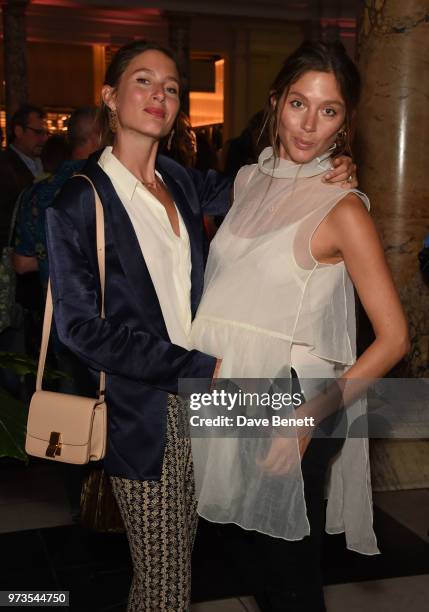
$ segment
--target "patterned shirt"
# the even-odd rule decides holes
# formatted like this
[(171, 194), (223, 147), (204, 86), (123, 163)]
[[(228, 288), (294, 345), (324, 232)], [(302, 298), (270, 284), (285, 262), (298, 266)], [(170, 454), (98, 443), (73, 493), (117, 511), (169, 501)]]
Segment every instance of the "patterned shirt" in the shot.
[(49, 270), (47, 256), (45, 229), (45, 211), (53, 202), (56, 196), (66, 181), (72, 176), (82, 170), (86, 160), (71, 160), (63, 163), (56, 174), (43, 177), (23, 192), (15, 229), (14, 249), (17, 254), (29, 257), (38, 257), (40, 279), (43, 287), (46, 292), (49, 276)]

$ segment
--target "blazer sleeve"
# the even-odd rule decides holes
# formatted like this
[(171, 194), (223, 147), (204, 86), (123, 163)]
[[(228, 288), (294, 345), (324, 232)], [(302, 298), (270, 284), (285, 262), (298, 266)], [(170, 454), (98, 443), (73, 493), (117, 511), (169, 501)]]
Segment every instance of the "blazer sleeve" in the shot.
[[(82, 245), (85, 241), (86, 228), (82, 227), (78, 230), (69, 213), (61, 205), (61, 195), (56, 207), (47, 209), (46, 220), (47, 244), (54, 309), (55, 323), (60, 340), (84, 362), (95, 369), (141, 381), (167, 392), (178, 393), (178, 378), (212, 378), (217, 359), (195, 350), (190, 351), (140, 329), (134, 329), (124, 324), (114, 324), (107, 318), (101, 320), (99, 306), (99, 280)], [(75, 202), (75, 211), (80, 206)]]
[(214, 170), (209, 170), (205, 172), (190, 168), (186, 169), (195, 187), (203, 214), (215, 216), (218, 215), (225, 216), (230, 208), (232, 193), (233, 178), (223, 174)]

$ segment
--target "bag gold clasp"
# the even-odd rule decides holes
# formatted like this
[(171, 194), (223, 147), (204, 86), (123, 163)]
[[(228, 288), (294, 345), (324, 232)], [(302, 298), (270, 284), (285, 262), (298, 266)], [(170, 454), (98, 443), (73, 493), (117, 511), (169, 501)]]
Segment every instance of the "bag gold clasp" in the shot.
[(51, 432), (50, 437), (49, 444), (46, 451), (46, 456), (52, 458), (61, 455), (61, 434), (58, 432)]

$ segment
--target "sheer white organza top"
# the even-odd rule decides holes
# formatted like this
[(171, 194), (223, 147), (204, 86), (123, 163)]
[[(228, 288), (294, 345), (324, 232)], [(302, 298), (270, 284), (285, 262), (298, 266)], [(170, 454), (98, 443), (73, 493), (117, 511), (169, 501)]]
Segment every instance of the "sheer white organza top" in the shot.
[[(322, 183), (320, 175), (331, 167), (329, 154), (302, 165), (273, 157), (272, 148), (267, 148), (261, 153), (258, 164), (241, 168), (236, 180), (234, 204), (212, 242), (205, 277), (204, 294), (191, 330), (191, 346), (222, 359), (220, 378), (288, 378), (293, 364), (293, 347), (305, 347), (315, 366), (313, 378), (340, 374), (355, 361), (355, 315), (353, 286), (343, 263), (332, 265), (320, 264), (313, 258), (310, 247), (311, 237), (323, 219), (350, 191), (357, 193), (369, 208), (365, 194)], [(270, 476), (259, 467), (257, 459), (266, 453), (267, 439), (254, 439), (245, 443), (237, 438), (193, 438), (193, 447), (199, 514), (214, 522), (233, 522), (245, 528), (290, 540), (302, 539), (309, 531), (298, 450), (295, 466), (286, 476)], [(342, 450), (333, 463), (329, 477), (326, 529), (329, 533), (345, 532), (348, 548), (366, 554), (376, 554), (378, 550), (372, 526), (372, 502), (367, 438), (346, 439)], [(365, 402), (360, 400), (347, 410), (353, 418), (365, 412)]]

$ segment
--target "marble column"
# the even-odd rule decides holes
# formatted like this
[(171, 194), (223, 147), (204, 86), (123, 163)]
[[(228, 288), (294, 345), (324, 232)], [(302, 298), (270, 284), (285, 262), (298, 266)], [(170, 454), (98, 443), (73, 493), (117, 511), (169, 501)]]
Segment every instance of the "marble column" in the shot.
[(358, 59), (363, 81), (363, 92), (358, 114), (357, 131), (360, 186), (371, 198), (372, 210), (382, 236), (387, 256), (409, 320), (412, 340), (411, 353), (398, 370), (402, 376), (429, 376), (429, 290), (420, 277), (417, 254), (422, 247), (422, 240), (429, 231), (429, 89), (428, 69), (429, 47), (429, 0), (365, 0), (358, 37)]
[(190, 18), (186, 14), (168, 13), (169, 33), (169, 46), (175, 53), (177, 57), (182, 74), (184, 85), (181, 101), (181, 109), (187, 114), (189, 114), (189, 85), (190, 63)]
[[(422, 246), (422, 240), (429, 231), (429, 88), (428, 69), (429, 47), (429, 0), (365, 0), (358, 35), (358, 59), (363, 81), (363, 94), (358, 114), (357, 137), (360, 186), (371, 198), (372, 212), (384, 243), (386, 254), (408, 318), (412, 343), (411, 353), (396, 369), (395, 374), (406, 377), (429, 376), (429, 287), (424, 284), (419, 272), (417, 255)], [(371, 459), (374, 488), (380, 490), (390, 490), (429, 487), (428, 477), (423, 468), (429, 464), (429, 440), (383, 440), (371, 440)]]
[(9, 122), (11, 117), (18, 107), (27, 102), (27, 72), (26, 49), (26, 34), (25, 13), (28, 0), (2, 0), (1, 5), (3, 17), (4, 61), (5, 85), (5, 101), (7, 121)]

